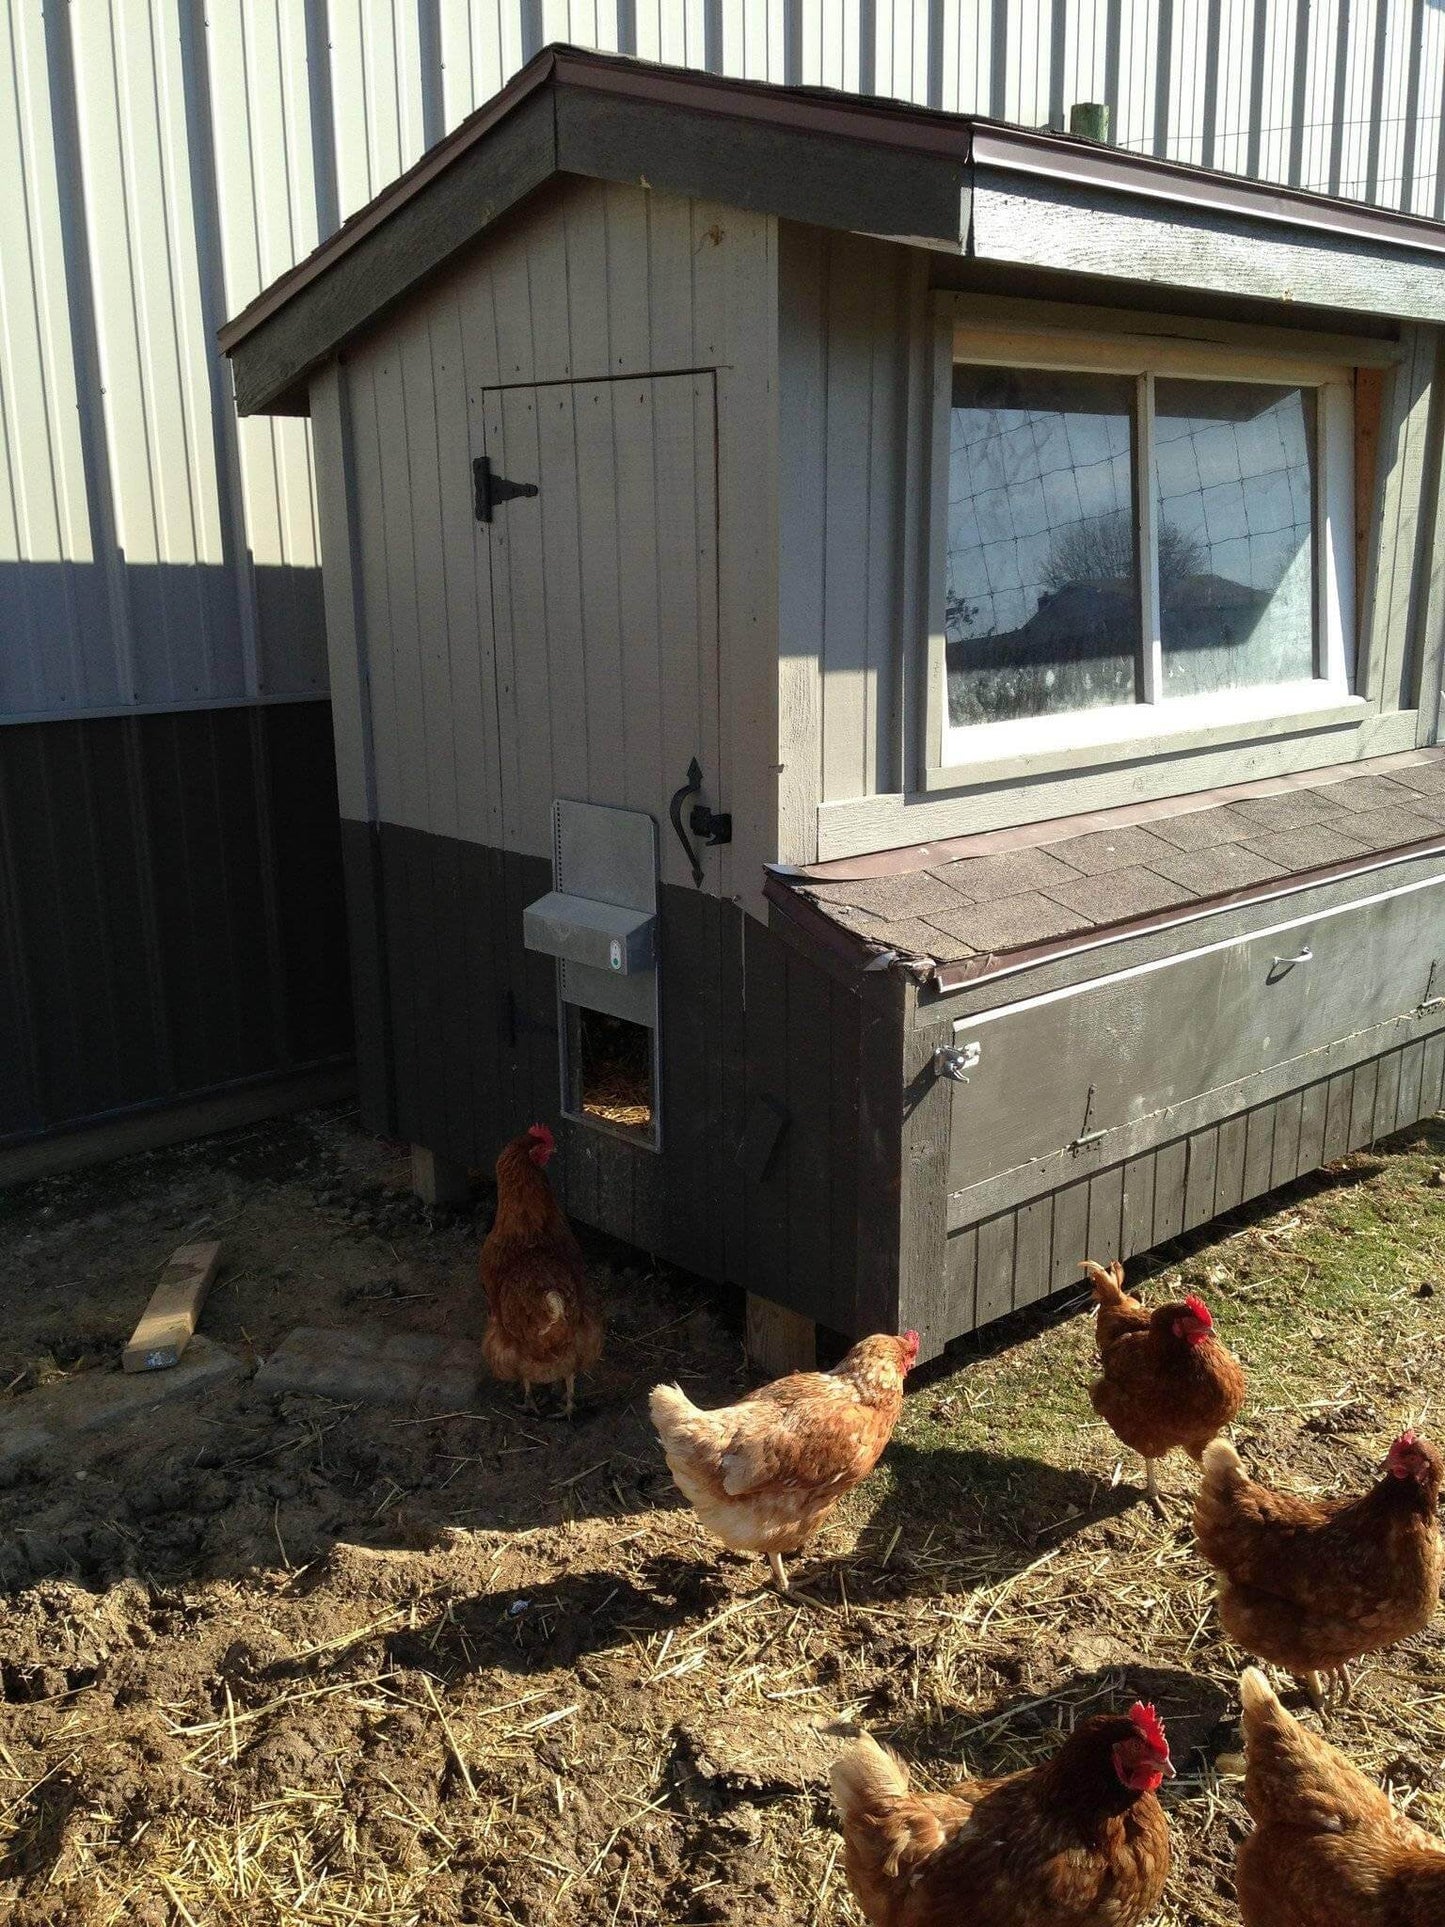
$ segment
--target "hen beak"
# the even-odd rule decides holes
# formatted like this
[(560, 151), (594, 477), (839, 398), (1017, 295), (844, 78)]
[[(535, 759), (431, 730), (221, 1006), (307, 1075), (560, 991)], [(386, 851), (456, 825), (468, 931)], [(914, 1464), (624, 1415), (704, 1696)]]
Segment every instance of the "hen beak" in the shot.
[(1166, 1779), (1172, 1779), (1176, 1777), (1176, 1770), (1173, 1765), (1171, 1760), (1166, 1759), (1160, 1763), (1160, 1768), (1163, 1774)]

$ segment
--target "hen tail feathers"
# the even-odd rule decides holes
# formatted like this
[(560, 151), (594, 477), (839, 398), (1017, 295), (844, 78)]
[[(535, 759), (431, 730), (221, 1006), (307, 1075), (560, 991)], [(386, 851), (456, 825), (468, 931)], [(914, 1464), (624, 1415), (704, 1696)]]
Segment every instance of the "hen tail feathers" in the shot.
[(653, 1388), (649, 1396), (649, 1410), (654, 1425), (665, 1446), (677, 1431), (689, 1422), (702, 1416), (678, 1385), (659, 1384)]
[(1274, 1719), (1283, 1709), (1263, 1670), (1250, 1666), (1241, 1675), (1240, 1688), (1246, 1733)]
[(1095, 1302), (1101, 1306), (1118, 1308), (1128, 1301), (1123, 1288), (1124, 1269), (1116, 1262), (1108, 1267), (1102, 1267), (1090, 1259), (1081, 1260), (1081, 1266), (1093, 1288)]
[(1218, 1493), (1228, 1493), (1247, 1478), (1242, 1460), (1232, 1443), (1225, 1439), (1219, 1438), (1210, 1442), (1204, 1449), (1201, 1460), (1204, 1486)]
[(847, 1749), (834, 1763), (830, 1775), (833, 1794), (850, 1854), (875, 1874), (892, 1881), (898, 1875), (903, 1857), (913, 1843), (913, 1829), (900, 1805), (908, 1796), (908, 1777), (900, 1762), (866, 1734)]

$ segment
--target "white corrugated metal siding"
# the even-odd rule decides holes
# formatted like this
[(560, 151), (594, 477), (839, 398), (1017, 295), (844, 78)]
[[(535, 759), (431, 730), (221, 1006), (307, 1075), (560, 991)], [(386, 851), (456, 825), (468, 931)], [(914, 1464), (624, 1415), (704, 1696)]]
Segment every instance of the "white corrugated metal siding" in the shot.
[(0, 71), (0, 714), (7, 719), (308, 696), (324, 691), (316, 511), (306, 424), (287, 420), (236, 421), (213, 331), (553, 39), (771, 80), (821, 84), (1059, 126), (1073, 101), (1106, 100), (1117, 140), (1129, 147), (1445, 217), (1445, 0), (207, 0), (6, 0)]

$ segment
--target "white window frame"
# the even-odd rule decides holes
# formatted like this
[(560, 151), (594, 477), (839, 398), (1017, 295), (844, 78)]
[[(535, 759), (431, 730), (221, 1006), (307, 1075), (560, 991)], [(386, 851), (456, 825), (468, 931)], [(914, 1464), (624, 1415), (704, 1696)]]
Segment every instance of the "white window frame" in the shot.
[[(1179, 339), (1171, 334), (1084, 332), (1035, 321), (1004, 329), (955, 315), (941, 305), (936, 332), (928, 587), (929, 611), (924, 789), (937, 790), (1124, 762), (1173, 751), (1294, 734), (1361, 722), (1370, 705), (1353, 693), (1355, 666), (1354, 362), (1287, 348), (1258, 349), (1226, 340)], [(948, 717), (944, 610), (953, 373), (956, 364), (1127, 375), (1138, 383), (1136, 483), (1144, 563), (1142, 697), (1137, 702), (982, 724), (953, 725)], [(1286, 684), (1163, 699), (1157, 546), (1153, 541), (1152, 384), (1158, 376), (1215, 377), (1316, 390), (1315, 538), (1318, 563), (1316, 677)]]

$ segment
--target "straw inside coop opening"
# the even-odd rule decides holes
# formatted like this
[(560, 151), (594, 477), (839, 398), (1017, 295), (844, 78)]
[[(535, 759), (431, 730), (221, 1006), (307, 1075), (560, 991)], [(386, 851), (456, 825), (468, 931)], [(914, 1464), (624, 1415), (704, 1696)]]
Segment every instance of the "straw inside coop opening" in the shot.
[(582, 1113), (623, 1129), (649, 1135), (653, 1122), (652, 1034), (646, 1027), (584, 1007), (574, 1010), (576, 1050), (575, 1054), (578, 1100)]

